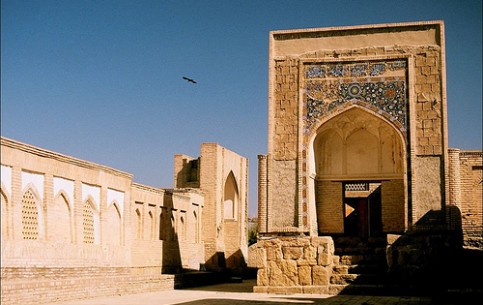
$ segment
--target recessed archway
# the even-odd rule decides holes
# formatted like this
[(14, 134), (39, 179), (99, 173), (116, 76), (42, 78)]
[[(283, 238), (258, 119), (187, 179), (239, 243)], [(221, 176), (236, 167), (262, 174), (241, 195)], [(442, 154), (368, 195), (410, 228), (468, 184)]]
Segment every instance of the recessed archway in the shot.
[(234, 176), (233, 172), (230, 172), (225, 181), (224, 188), (224, 192), (223, 211), (224, 219), (228, 219), (237, 220), (238, 193), (238, 188), (236, 180)]
[[(367, 183), (376, 183), (380, 184), (381, 199), (380, 208), (382, 227), (382, 232), (400, 232), (405, 229), (407, 222), (407, 203), (406, 152), (404, 135), (389, 121), (375, 113), (359, 106), (353, 106), (347, 110), (332, 117), (321, 123), (311, 138), (309, 152), (309, 175), (312, 179), (309, 186), (310, 194), (317, 213), (317, 227), (320, 234), (343, 234), (348, 228), (344, 228), (345, 206), (345, 185), (350, 182)], [(362, 200), (370, 197), (370, 192), (357, 194)]]

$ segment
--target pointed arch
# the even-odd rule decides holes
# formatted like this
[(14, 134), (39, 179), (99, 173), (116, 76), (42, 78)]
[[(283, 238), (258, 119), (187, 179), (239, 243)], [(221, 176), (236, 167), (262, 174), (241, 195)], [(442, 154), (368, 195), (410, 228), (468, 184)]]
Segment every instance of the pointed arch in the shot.
[(135, 214), (135, 238), (138, 239), (142, 239), (142, 218), (140, 210), (137, 208), (136, 207)]
[(3, 184), (0, 188), (0, 206), (1, 220), (0, 218), (1, 224), (1, 238), (4, 239), (9, 239), (10, 227), (9, 223), (10, 224), (9, 220), (10, 216), (9, 205), (9, 201), (6, 192), (4, 191)]
[(171, 228), (170, 229), (170, 239), (171, 241), (176, 240), (177, 233), (176, 228), (176, 220), (174, 215), (173, 210), (171, 210), (170, 223)]
[(151, 211), (148, 212), (147, 223), (147, 228), (146, 228), (148, 233), (147, 236), (145, 236), (148, 240), (152, 240), (153, 239), (154, 229), (155, 224), (153, 212)]
[(225, 181), (224, 186), (223, 209), (224, 219), (231, 219), (235, 220), (237, 213), (236, 213), (238, 205), (238, 188), (236, 180), (234, 175), (231, 170)]
[(4, 183), (3, 181), (0, 181), (0, 191), (3, 195), (7, 201), (8, 202), (10, 202), (10, 199), (11, 195), (9, 189)]
[[(398, 126), (380, 114), (358, 105), (353, 105), (340, 112), (335, 112), (318, 121), (313, 133), (308, 138), (307, 160), (310, 176), (321, 175), (339, 175), (347, 174), (348, 166), (347, 161), (356, 162), (363, 167), (368, 166), (363, 160), (367, 161), (377, 155), (377, 165), (372, 164), (376, 161), (371, 160), (372, 169), (380, 174), (382, 167), (386, 174), (402, 174), (406, 165), (404, 157), (406, 153), (407, 132), (400, 130)], [(347, 147), (354, 158), (349, 160), (347, 156)], [(355, 168), (351, 162), (349, 172)], [(364, 139), (370, 142), (373, 146), (368, 146)], [(362, 154), (362, 158), (356, 159), (357, 154)]]
[(43, 230), (42, 213), (42, 206), (39, 194), (36, 191), (34, 185), (29, 183), (26, 187), (22, 197), (22, 235), (23, 239), (32, 240), (36, 240), (42, 238), (41, 234)]
[(181, 215), (179, 225), (180, 225), (179, 232), (180, 240), (185, 240), (186, 238), (186, 226), (185, 219), (183, 215)]
[[(353, 105), (343, 110), (327, 116), (318, 123), (317, 127), (308, 138), (307, 161), (308, 201), (316, 213), (318, 231), (322, 234), (345, 233), (345, 225), (344, 210), (346, 206), (346, 193), (342, 190), (345, 183), (353, 181), (368, 183), (379, 183), (381, 195), (377, 198), (371, 198), (375, 208), (377, 201), (381, 202), (378, 217), (382, 222), (384, 232), (395, 232), (404, 230), (408, 220), (407, 210), (408, 204), (408, 179), (406, 170), (408, 162), (406, 155), (407, 132), (402, 129), (382, 115), (358, 105)], [(363, 209), (368, 203), (359, 203)], [(361, 223), (368, 219), (361, 219)]]
[(197, 211), (193, 211), (192, 217), (193, 217), (194, 235), (194, 241), (195, 243), (199, 243), (199, 225), (198, 216), (196, 212)]
[(83, 206), (83, 242), (87, 244), (99, 244), (99, 212), (96, 208), (96, 206), (92, 197), (88, 196), (86, 200), (84, 201)]
[(165, 209), (162, 208), (159, 214), (159, 240), (166, 240), (167, 238), (166, 234), (167, 230), (166, 225), (166, 213)]
[(112, 202), (107, 210), (105, 221), (106, 226), (103, 231), (104, 239), (107, 244), (114, 245), (122, 245), (122, 222), (120, 209), (118, 205), (117, 201)]
[(53, 241), (65, 242), (70, 243), (73, 241), (72, 219), (73, 211), (67, 195), (64, 191), (60, 191), (56, 196), (51, 204), (47, 207), (47, 239)]

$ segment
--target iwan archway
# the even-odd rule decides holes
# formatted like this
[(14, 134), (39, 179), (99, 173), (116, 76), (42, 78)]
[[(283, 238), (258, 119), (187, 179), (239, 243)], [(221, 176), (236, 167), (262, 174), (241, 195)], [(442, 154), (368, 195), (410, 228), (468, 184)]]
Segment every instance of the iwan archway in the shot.
[[(444, 210), (449, 203), (447, 193), (449, 189), (447, 147), (444, 26), (441, 21), (425, 22), (274, 31), (270, 33), (268, 81), (268, 152), (258, 157), (258, 212), (260, 240), (257, 244), (258, 284), (256, 292), (283, 292), (323, 293), (338, 291), (332, 280), (335, 249), (344, 249), (344, 242), (365, 244), (393, 242), (396, 236), (424, 228), (429, 216)], [(380, 237), (363, 241), (359, 238)]]
[(327, 235), (338, 234), (363, 237), (376, 236), (391, 232), (403, 232), (407, 225), (407, 180), (405, 169), (407, 165), (406, 154), (406, 141), (400, 131), (388, 120), (370, 110), (355, 105), (319, 124), (309, 141), (308, 153), (309, 193), (307, 197), (315, 208), (318, 235)]

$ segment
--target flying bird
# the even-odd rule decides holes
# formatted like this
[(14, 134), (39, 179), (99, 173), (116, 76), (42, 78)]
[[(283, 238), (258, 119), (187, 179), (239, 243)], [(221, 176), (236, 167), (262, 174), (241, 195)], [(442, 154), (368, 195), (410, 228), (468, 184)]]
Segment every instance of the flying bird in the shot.
[(196, 84), (197, 82), (194, 80), (190, 78), (184, 76), (182, 77), (185, 81), (186, 80), (189, 82)]

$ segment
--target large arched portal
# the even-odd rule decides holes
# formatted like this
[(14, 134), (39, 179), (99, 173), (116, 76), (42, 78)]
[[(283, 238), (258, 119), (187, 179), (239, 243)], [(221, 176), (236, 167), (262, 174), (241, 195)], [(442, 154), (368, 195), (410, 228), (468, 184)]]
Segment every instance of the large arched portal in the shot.
[(312, 191), (316, 210), (318, 231), (320, 235), (333, 234), (355, 235), (361, 237), (374, 236), (390, 232), (403, 232), (407, 222), (407, 185), (405, 173), (406, 163), (405, 141), (403, 136), (390, 122), (374, 113), (358, 106), (354, 106), (328, 120), (319, 127), (313, 137), (311, 142), (310, 175), (313, 179)]

